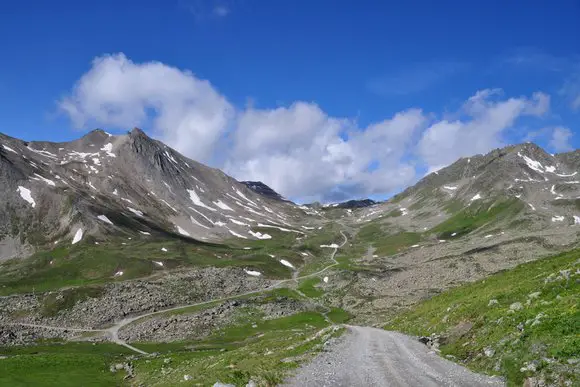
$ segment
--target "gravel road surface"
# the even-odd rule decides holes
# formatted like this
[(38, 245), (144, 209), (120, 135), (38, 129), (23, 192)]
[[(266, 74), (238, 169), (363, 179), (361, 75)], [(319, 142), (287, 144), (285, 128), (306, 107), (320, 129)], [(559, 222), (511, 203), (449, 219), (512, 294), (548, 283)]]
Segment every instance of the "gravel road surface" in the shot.
[(349, 332), (335, 344), (308, 364), (299, 369), (296, 374), (283, 385), (290, 387), (339, 387), (398, 386), (413, 387), (422, 386), (455, 386), (460, 387), (505, 386), (501, 379), (477, 374), (430, 351), (427, 347), (411, 337), (402, 334), (369, 327), (348, 326)]

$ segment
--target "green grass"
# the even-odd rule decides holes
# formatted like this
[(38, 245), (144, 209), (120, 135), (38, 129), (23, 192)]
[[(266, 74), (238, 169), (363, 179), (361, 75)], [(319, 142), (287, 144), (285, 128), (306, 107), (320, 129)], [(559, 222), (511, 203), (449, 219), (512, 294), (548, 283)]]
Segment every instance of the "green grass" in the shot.
[(274, 386), (281, 382), (288, 371), (296, 367), (300, 356), (305, 353), (312, 353), (316, 345), (321, 343), (321, 339), (312, 339), (315, 333), (329, 325), (321, 314), (314, 312), (302, 312), (288, 317), (266, 320), (250, 318), (246, 323), (237, 323), (219, 330), (209, 337), (195, 342), (176, 344), (136, 344), (141, 348), (174, 351), (149, 361), (141, 360), (136, 361), (136, 384), (142, 383), (148, 386), (175, 386), (183, 380), (183, 375), (192, 375), (190, 385), (212, 385), (217, 381), (239, 385), (244, 385), (251, 379), (263, 386)]
[(330, 312), (326, 314), (328, 315), (327, 316), (333, 323), (338, 324), (342, 324), (348, 322), (352, 317), (352, 315), (346, 311), (340, 308), (332, 308)]
[(485, 225), (499, 222), (503, 220), (512, 220), (524, 207), (524, 203), (518, 199), (511, 198), (503, 201), (497, 202), (490, 206), (490, 203), (484, 203), (474, 202), (468, 207), (458, 212), (450, 218), (431, 229), (430, 233), (436, 233), (439, 239), (443, 239), (458, 238), (471, 232)]
[[(131, 361), (135, 368), (135, 379), (123, 381), (124, 371), (110, 372), (110, 365), (125, 362), (128, 355), (135, 355), (132, 351), (114, 344), (70, 343), (49, 342), (27, 347), (0, 347), (0, 355), (9, 356), (0, 360), (0, 386), (118, 386), (125, 385), (172, 386), (182, 383), (184, 375), (192, 375), (192, 380), (186, 385), (212, 385), (217, 381), (244, 386), (251, 378), (261, 386), (275, 386), (283, 380), (287, 373), (321, 348), (324, 337), (314, 336), (318, 332), (330, 326), (321, 314), (311, 311), (276, 319), (265, 319), (258, 313), (241, 314), (237, 320), (230, 325), (217, 330), (211, 335), (201, 340), (165, 343), (133, 343), (136, 347), (159, 355), (152, 357), (138, 356)], [(268, 302), (287, 295), (298, 296), (290, 289), (279, 289), (255, 301)], [(348, 317), (346, 312), (336, 309), (332, 311), (333, 319), (344, 320)], [(329, 329), (326, 338), (341, 334), (342, 330), (335, 332)]]
[(312, 277), (301, 281), (299, 285), (298, 290), (302, 292), (305, 295), (310, 298), (317, 298), (323, 295), (324, 291), (321, 289), (316, 287), (322, 280), (318, 277)]
[[(577, 358), (580, 345), (580, 312), (577, 307), (580, 294), (580, 276), (574, 273), (580, 268), (580, 249), (528, 263), (492, 276), (484, 280), (450, 290), (425, 301), (396, 317), (386, 325), (386, 329), (397, 330), (416, 335), (442, 334), (446, 338), (441, 348), (443, 355), (453, 355), (461, 362), (478, 371), (501, 374), (506, 377), (510, 386), (521, 386), (524, 378), (533, 374), (520, 371), (526, 361), (538, 360), (539, 364), (538, 374), (542, 374), (547, 380), (553, 380), (556, 369), (560, 369), (563, 377), (578, 383), (578, 375), (572, 373), (566, 365), (569, 358)], [(472, 329), (460, 336), (456, 328), (462, 323), (472, 324)], [(510, 305), (517, 302), (524, 306), (522, 310), (509, 313)], [(570, 280), (556, 279), (563, 270), (570, 270)], [(492, 358), (483, 354), (484, 348), (491, 348), (496, 352)], [(544, 314), (533, 327), (532, 323), (540, 313)], [(529, 298), (533, 292), (540, 292), (539, 298)], [(498, 305), (488, 305), (491, 299), (497, 300)], [(523, 330), (518, 329), (519, 323), (523, 324)], [(497, 366), (500, 371), (493, 371)]]
[(116, 362), (122, 362), (131, 351), (120, 346), (113, 344), (68, 343), (66, 344), (49, 344), (25, 347), (16, 347), (0, 348), (0, 355), (8, 355), (8, 358), (0, 360), (0, 385), (13, 387), (36, 386), (42, 387), (55, 386), (111, 386), (122, 385), (124, 372), (111, 373), (109, 369), (110, 365)]

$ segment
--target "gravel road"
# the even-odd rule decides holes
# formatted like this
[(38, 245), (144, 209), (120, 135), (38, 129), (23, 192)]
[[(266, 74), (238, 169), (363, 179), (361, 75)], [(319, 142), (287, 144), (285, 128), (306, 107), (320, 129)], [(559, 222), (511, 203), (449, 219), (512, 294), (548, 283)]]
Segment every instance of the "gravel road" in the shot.
[(425, 386), (467, 386), (471, 387), (486, 386), (505, 386), (500, 379), (477, 374), (470, 371), (433, 353), (424, 345), (412, 338), (402, 334), (369, 327), (348, 326), (349, 332), (326, 352), (322, 353), (311, 362), (298, 370), (295, 376), (288, 380), (284, 386), (291, 387), (325, 387), (402, 386), (408, 387)]

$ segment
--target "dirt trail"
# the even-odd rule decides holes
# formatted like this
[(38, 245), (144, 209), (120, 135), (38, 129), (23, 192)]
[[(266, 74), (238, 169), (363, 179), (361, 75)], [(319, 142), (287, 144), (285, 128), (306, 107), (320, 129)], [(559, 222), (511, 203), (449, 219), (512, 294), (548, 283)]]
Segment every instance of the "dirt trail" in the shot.
[(104, 329), (91, 329), (75, 328), (51, 326), (38, 324), (13, 323), (9, 325), (29, 326), (38, 328), (84, 332), (100, 332), (106, 334), (113, 342), (126, 347), (140, 354), (147, 354), (146, 352), (132, 346), (123, 340), (119, 338), (118, 333), (120, 329), (140, 319), (155, 315), (187, 308), (206, 305), (215, 302), (219, 302), (231, 300), (237, 298), (261, 293), (275, 289), (287, 283), (319, 275), (338, 264), (335, 258), (338, 249), (348, 242), (347, 236), (341, 231), (344, 240), (341, 245), (333, 248), (330, 258), (334, 263), (314, 273), (290, 279), (276, 281), (271, 285), (265, 288), (225, 297), (205, 301), (192, 304), (178, 306), (170, 308), (141, 314), (126, 318), (115, 323), (110, 328)]
[(463, 367), (439, 356), (413, 338), (402, 334), (369, 327), (347, 326), (350, 332), (344, 336), (328, 351), (317, 357), (310, 363), (300, 368), (294, 377), (290, 378), (283, 386), (290, 387), (321, 387), (325, 386), (340, 387), (384, 386), (403, 387), (428, 386), (455, 386), (460, 387), (503, 386), (504, 384), (500, 379), (474, 373)]

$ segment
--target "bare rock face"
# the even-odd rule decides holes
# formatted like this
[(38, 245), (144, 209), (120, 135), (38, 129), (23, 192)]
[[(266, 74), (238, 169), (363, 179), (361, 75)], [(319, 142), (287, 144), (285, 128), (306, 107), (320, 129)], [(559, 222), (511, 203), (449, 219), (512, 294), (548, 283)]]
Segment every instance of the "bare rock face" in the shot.
[(98, 129), (75, 141), (62, 143), (42, 142), (26, 142), (0, 134), (0, 224), (0, 260), (29, 255), (33, 250), (50, 247), (57, 240), (74, 241), (79, 229), (83, 238), (89, 235), (97, 236), (121, 231), (137, 233), (138, 230), (170, 236), (217, 242), (228, 238), (255, 239), (257, 235), (253, 227), (298, 228), (307, 215), (294, 204), (267, 190), (258, 193), (220, 171), (189, 159), (162, 143), (152, 139), (139, 129), (134, 129), (125, 135), (114, 136)]

